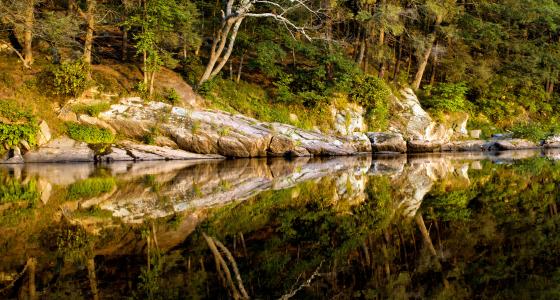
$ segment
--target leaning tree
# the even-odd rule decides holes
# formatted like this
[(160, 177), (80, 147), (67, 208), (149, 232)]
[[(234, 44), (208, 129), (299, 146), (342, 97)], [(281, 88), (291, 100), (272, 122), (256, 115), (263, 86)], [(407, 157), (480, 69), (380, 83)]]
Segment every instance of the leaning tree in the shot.
[[(218, 30), (214, 34), (208, 63), (204, 72), (199, 82), (200, 85), (217, 75), (222, 69), (231, 55), (239, 29), (244, 19), (253, 17), (258, 18), (271, 18), (279, 22), (288, 30), (293, 34), (298, 32), (306, 38), (310, 40), (309, 30), (321, 19), (322, 14), (320, 9), (314, 8), (312, 1), (306, 0), (229, 0), (224, 2), (224, 6), (221, 12), (221, 24)], [(313, 17), (307, 19), (305, 24), (296, 21), (296, 14), (303, 12)]]

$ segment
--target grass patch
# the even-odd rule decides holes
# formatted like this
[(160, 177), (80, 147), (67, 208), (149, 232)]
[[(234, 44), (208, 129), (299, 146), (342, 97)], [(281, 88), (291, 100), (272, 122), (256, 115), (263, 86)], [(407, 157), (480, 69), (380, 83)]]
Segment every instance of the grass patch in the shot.
[(15, 100), (0, 100), (0, 144), (4, 144), (10, 146), (15, 146), (22, 140), (26, 140), (32, 145), (36, 144), (36, 135), (38, 130), (37, 121), (33, 114), (26, 110), (20, 109), (17, 106)]
[(101, 112), (109, 110), (111, 106), (111, 104), (107, 102), (99, 102), (101, 103), (97, 103), (89, 105), (81, 104), (77, 104), (72, 107), (72, 111), (76, 113), (77, 114), (86, 114), (93, 117), (97, 117)]
[(81, 124), (77, 123), (70, 122), (66, 124), (67, 128), (67, 133), (72, 139), (85, 142), (89, 144), (109, 144), (114, 142), (115, 136), (108, 129), (96, 127), (96, 126)]
[(67, 192), (67, 199), (70, 200), (86, 199), (95, 197), (108, 192), (112, 190), (116, 185), (116, 180), (112, 177), (105, 178), (90, 178), (76, 182), (69, 186)]
[[(331, 125), (329, 120), (331, 119), (330, 113), (326, 107), (321, 105), (314, 108), (309, 108), (301, 104), (293, 104), (277, 103), (273, 102), (267, 93), (261, 86), (244, 82), (235, 83), (234, 81), (222, 79), (215, 79), (213, 82), (213, 88), (205, 93), (206, 99), (210, 101), (209, 105), (213, 108), (233, 113), (238, 113), (246, 115), (265, 122), (278, 122), (293, 125), (305, 129), (311, 129), (316, 126), (326, 131)], [(290, 114), (296, 115), (298, 119), (291, 119)]]
[(76, 211), (73, 213), (73, 217), (80, 218), (85, 218), (90, 217), (104, 219), (111, 219), (113, 215), (111, 211), (105, 210), (97, 206), (93, 206), (86, 210), (80, 210)]

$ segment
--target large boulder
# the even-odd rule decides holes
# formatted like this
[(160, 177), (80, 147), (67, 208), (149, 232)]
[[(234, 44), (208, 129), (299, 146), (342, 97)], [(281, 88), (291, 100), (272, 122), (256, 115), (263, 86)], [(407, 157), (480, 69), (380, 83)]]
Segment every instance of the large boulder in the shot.
[(118, 105), (113, 105), (109, 111), (101, 113), (99, 117), (122, 134), (134, 138), (140, 138), (148, 133), (157, 124), (159, 132), (173, 140), (182, 149), (192, 153), (209, 154), (217, 154), (228, 157), (257, 157), (291, 155), (297, 156), (318, 155), (347, 155), (362, 152), (371, 151), (371, 146), (365, 134), (355, 133), (342, 137), (338, 137), (305, 130), (287, 124), (261, 122), (255, 119), (244, 116), (213, 110), (190, 110), (158, 102), (143, 103), (137, 98), (123, 99)]
[(23, 157), (26, 163), (35, 162), (93, 162), (95, 159), (93, 150), (89, 148), (86, 143), (76, 141), (66, 137), (61, 137), (51, 141), (38, 149), (34, 151), (27, 152)]
[(479, 151), (483, 151), (486, 144), (486, 142), (481, 140), (467, 140), (465, 141), (458, 141), (450, 142), (443, 144), (442, 145), (441, 150), (443, 151), (456, 152)]
[(505, 139), (503, 140), (497, 140), (490, 143), (487, 145), (488, 150), (494, 150), (501, 151), (512, 150), (535, 149), (540, 147), (537, 143), (528, 140), (522, 139)]
[(555, 135), (548, 137), (543, 143), (543, 147), (548, 148), (560, 148), (560, 135)]
[(407, 142), (407, 151), (410, 153), (419, 153), (440, 152), (442, 149), (442, 145), (440, 142), (434, 141), (429, 141), (413, 140)]
[(112, 147), (110, 152), (99, 157), (98, 160), (111, 162), (112, 161), (146, 161), (169, 160), (187, 160), (210, 159), (220, 159), (224, 157), (217, 155), (210, 155), (191, 153), (183, 150), (151, 145), (139, 144), (129, 141), (124, 141)]
[(364, 111), (363, 107), (353, 103), (350, 103), (343, 106), (345, 107), (332, 107), (331, 111), (334, 122), (333, 126), (336, 134), (340, 135), (345, 136), (351, 135), (356, 132), (363, 132), (366, 128), (363, 115), (364, 115)]
[(37, 133), (37, 144), (40, 146), (44, 145), (50, 141), (52, 137), (49, 126), (48, 125), (45, 121), (41, 121), (39, 125), (39, 129)]
[(372, 152), (394, 152), (405, 153), (407, 150), (407, 146), (406, 142), (401, 134), (395, 133), (372, 132), (366, 133), (372, 145)]

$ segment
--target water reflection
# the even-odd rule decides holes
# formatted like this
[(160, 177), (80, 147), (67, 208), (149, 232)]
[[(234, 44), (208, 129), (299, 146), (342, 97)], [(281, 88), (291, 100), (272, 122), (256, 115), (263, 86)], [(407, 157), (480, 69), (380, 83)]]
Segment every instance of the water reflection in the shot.
[(520, 298), (537, 296), (551, 299), (560, 294), (560, 240), (557, 229), (560, 222), (557, 206), (560, 201), (560, 169), (558, 152), (518, 151), (498, 153), (472, 153), (433, 155), (322, 158), (286, 160), (274, 159), (124, 163), (95, 166), (91, 164), (0, 166), (0, 298), (90, 298), (99, 299), (132, 298), (150, 299), (231, 298), (414, 298)]

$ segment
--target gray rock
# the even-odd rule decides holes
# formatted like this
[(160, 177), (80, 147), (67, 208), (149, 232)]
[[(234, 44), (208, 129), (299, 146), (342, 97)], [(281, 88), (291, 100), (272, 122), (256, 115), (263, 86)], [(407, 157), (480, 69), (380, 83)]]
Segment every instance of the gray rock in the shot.
[(44, 120), (40, 122), (39, 126), (39, 130), (37, 134), (37, 144), (40, 146), (44, 145), (50, 141), (52, 137), (51, 134), (50, 129), (47, 123)]
[(138, 144), (128, 141), (120, 143), (118, 146), (114, 147), (111, 153), (101, 157), (101, 160), (118, 161), (137, 160), (141, 161), (164, 160), (179, 160), (222, 159), (223, 157), (219, 155), (210, 155), (191, 153), (183, 150), (151, 145)]
[(496, 134), (492, 134), (492, 139), (499, 140), (503, 140), (512, 139), (513, 137), (513, 133), (500, 133)]
[(94, 151), (88, 147), (86, 143), (76, 141), (66, 137), (61, 137), (51, 141), (47, 144), (35, 151), (31, 151), (25, 154), (24, 157), (25, 162), (94, 162)]
[(481, 135), (482, 131), (480, 130), (471, 130), (469, 133), (470, 137), (475, 139), (479, 139)]
[(9, 150), (7, 156), (3, 159), (5, 160), (0, 160), (0, 164), (19, 164), (24, 163), (20, 148), (18, 147), (14, 147), (13, 149)]
[(560, 135), (555, 135), (548, 137), (543, 143), (543, 147), (546, 148), (560, 148)]
[(368, 132), (367, 135), (371, 143), (372, 147), (372, 152), (394, 152), (405, 153), (407, 150), (407, 146), (406, 142), (401, 134), (390, 133), (376, 132)]
[(149, 132), (149, 128), (158, 123), (162, 134), (172, 139), (183, 150), (194, 153), (207, 154), (217, 154), (228, 157), (258, 157), (288, 155), (302, 156), (313, 155), (348, 155), (371, 150), (371, 145), (365, 134), (354, 134), (343, 137), (337, 137), (316, 132), (303, 130), (290, 125), (275, 123), (268, 123), (244, 116), (213, 110), (198, 110), (192, 111), (179, 107), (175, 107), (159, 102), (152, 102), (144, 104), (133, 99), (123, 99), (120, 104), (112, 106), (110, 110), (100, 114), (100, 118), (116, 129), (120, 133), (135, 138), (139, 138)]
[(408, 141), (407, 144), (407, 151), (410, 153), (420, 153), (437, 152), (441, 151), (443, 145), (439, 142), (425, 141), (421, 141), (415, 140), (417, 141)]
[(481, 140), (468, 140), (466, 141), (458, 141), (446, 143), (442, 144), (441, 151), (457, 152), (476, 151), (483, 151), (485, 147), (486, 142)]
[(94, 117), (87, 115), (83, 115), (83, 114), (78, 117), (79, 122), (83, 124), (85, 124), (103, 128), (108, 130), (114, 134), (116, 134), (116, 132), (114, 128), (104, 121)]
[(523, 139), (510, 139), (508, 140), (498, 140), (491, 143), (487, 146), (485, 146), (491, 150), (499, 150), (497, 151), (513, 150), (534, 149), (539, 148), (539, 145), (538, 145), (534, 142)]

